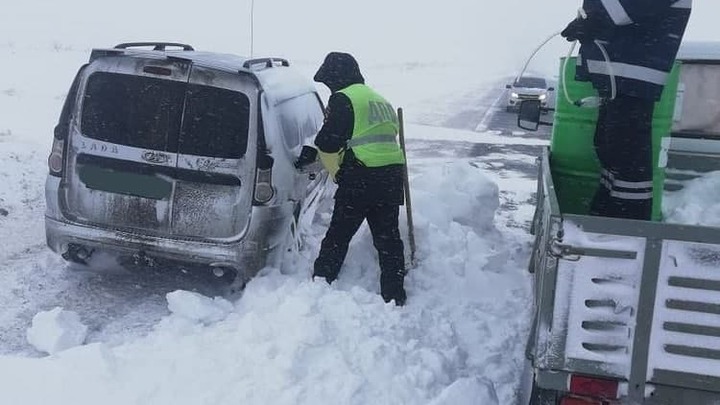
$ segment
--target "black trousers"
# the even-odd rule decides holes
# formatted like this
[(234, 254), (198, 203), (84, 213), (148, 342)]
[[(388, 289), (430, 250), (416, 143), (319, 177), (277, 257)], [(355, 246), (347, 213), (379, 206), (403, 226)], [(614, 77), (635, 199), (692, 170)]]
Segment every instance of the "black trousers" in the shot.
[(652, 207), (652, 177), (653, 173), (652, 154), (652, 121), (654, 101), (627, 96), (619, 95), (613, 100), (606, 101), (600, 108), (594, 141), (595, 149), (601, 165), (601, 180), (591, 205), (590, 214), (594, 215), (621, 218), (647, 220), (651, 219)]
[(395, 299), (404, 302), (405, 298), (404, 283), (404, 246), (400, 236), (398, 223), (399, 205), (379, 204), (359, 204), (336, 198), (333, 214), (329, 228), (322, 242), (320, 253), (314, 264), (314, 276), (325, 277), (328, 282), (334, 281), (337, 277), (347, 253), (350, 241), (366, 218), (373, 238), (374, 245), (378, 252), (381, 271), (381, 294), (386, 302)]

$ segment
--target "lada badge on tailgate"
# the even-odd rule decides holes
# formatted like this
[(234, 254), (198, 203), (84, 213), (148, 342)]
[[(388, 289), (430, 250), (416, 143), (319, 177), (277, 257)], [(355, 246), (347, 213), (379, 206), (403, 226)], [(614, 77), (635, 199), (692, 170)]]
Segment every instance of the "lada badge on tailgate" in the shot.
[(170, 160), (170, 156), (164, 153), (155, 151), (145, 151), (141, 156), (142, 159), (150, 163), (159, 164), (165, 164)]

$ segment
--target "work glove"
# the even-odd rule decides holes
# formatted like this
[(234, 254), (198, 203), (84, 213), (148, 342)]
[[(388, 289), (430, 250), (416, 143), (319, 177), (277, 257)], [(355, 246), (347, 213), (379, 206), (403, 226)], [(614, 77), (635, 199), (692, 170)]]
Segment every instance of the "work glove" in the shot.
[(311, 146), (305, 145), (302, 149), (300, 155), (296, 161), (295, 161), (294, 165), (296, 169), (301, 169), (315, 162), (317, 158), (318, 150)]
[(598, 38), (602, 28), (592, 20), (588, 18), (584, 19), (579, 17), (569, 23), (565, 29), (561, 32), (561, 36), (572, 42), (577, 40), (583, 43), (590, 42)]

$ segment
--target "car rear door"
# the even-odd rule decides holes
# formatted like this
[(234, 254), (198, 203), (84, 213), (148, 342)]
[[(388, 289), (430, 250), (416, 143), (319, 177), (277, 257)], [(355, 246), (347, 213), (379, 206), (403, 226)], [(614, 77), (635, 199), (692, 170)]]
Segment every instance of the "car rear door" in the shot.
[(81, 96), (70, 126), (66, 162), (66, 169), (60, 191), (61, 208), (66, 216), (78, 222), (109, 228), (136, 231), (140, 233), (167, 235), (172, 233), (172, 216), (173, 194), (176, 186), (177, 142), (181, 126), (184, 101), (190, 70), (190, 61), (161, 57), (106, 56), (95, 60), (87, 68), (80, 89)]
[(173, 195), (172, 224), (173, 234), (205, 238), (234, 238), (243, 234), (249, 223), (254, 187), (254, 170), (257, 126), (256, 117), (258, 89), (249, 76), (194, 65), (190, 72), (184, 111), (184, 116), (177, 147), (178, 152), (177, 167), (182, 176), (177, 178)]

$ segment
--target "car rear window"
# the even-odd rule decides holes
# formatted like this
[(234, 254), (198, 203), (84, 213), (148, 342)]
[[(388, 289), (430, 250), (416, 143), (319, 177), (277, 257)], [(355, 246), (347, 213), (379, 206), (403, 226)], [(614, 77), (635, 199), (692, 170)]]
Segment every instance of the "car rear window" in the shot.
[(81, 124), (82, 133), (91, 138), (107, 142), (146, 149), (159, 150), (201, 156), (223, 158), (241, 158), (247, 150), (250, 102), (245, 94), (230, 90), (150, 77), (102, 72), (96, 72), (89, 77), (84, 96)]
[(245, 153), (247, 148), (250, 101), (245, 94), (225, 89), (219, 88), (195, 85), (189, 85), (182, 132), (179, 143), (179, 153), (185, 154), (223, 158), (241, 158)]
[(84, 96), (81, 123), (81, 129), (84, 135), (94, 139), (113, 143), (154, 150), (168, 150), (167, 146), (179, 133), (186, 83), (141, 76), (102, 72), (96, 72), (89, 77)]

